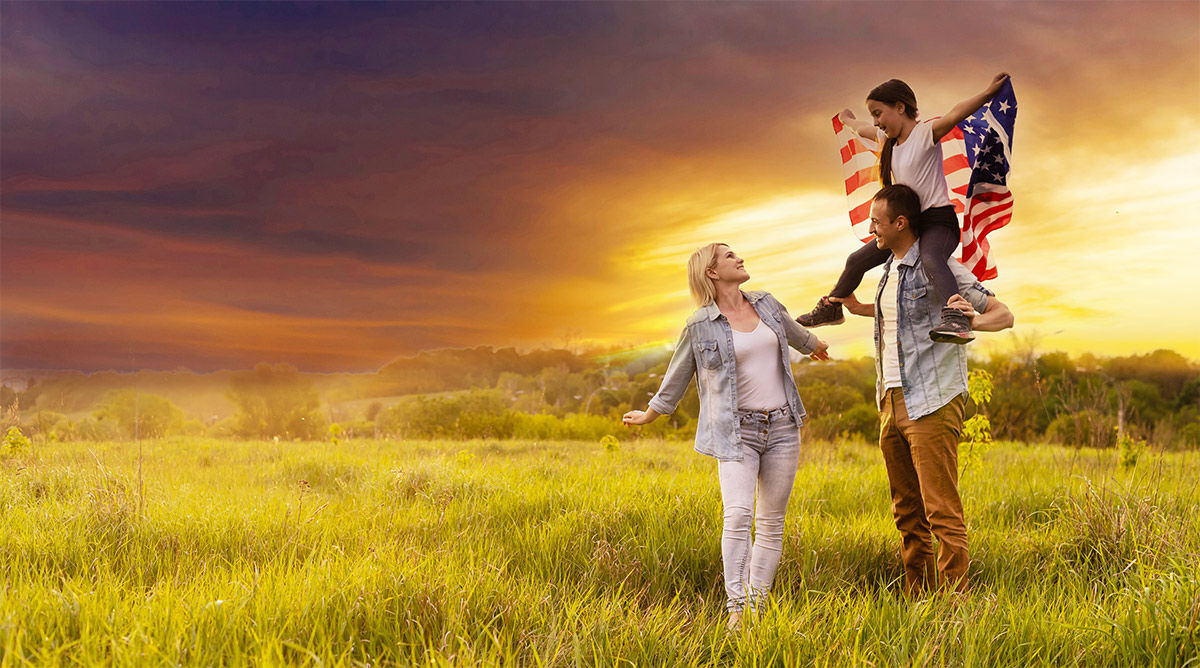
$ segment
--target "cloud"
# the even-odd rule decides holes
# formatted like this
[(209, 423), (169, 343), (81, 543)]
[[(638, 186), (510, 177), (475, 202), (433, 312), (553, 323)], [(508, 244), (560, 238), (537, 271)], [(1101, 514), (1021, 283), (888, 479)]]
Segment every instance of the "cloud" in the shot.
[[(1181, 235), (1196, 203), (1180, 185), (1193, 176), (1197, 135), (1190, 122), (1200, 79), (1196, 5), (1169, 3), (1025, 4), (1008, 3), (544, 4), (485, 5), (397, 3), (74, 5), (20, 3), (6, 7), (0, 31), (0, 150), (5, 365), (96, 365), (120, 365), (131, 341), (174, 366), (235, 364), (276, 349), (303, 368), (371, 367), (423, 346), (553, 342), (566, 329), (595, 340), (636, 342), (673, 337), (690, 307), (680, 267), (693, 247), (713, 238), (729, 241), (746, 257), (755, 281), (800, 312), (824, 293), (857, 243), (848, 232), (830, 116), (846, 105), (858, 109), (867, 90), (892, 75), (913, 83), (925, 115), (940, 113), (980, 88), (1001, 68), (1012, 72), (1022, 108), (1015, 137), (1015, 222), (994, 236), (1002, 294), (1023, 309), (1027, 320), (1103, 323), (1112, 301), (1162, 293), (1162, 308), (1189, 262), (1168, 235)], [(854, 323), (822, 335), (866, 353), (869, 327)], [(1045, 285), (1064, 290), (1072, 305), (1045, 313)], [(1108, 262), (1122, 277), (1115, 288), (1095, 277), (1094, 262)], [(188, 313), (206, 314), (208, 326), (189, 330)]]

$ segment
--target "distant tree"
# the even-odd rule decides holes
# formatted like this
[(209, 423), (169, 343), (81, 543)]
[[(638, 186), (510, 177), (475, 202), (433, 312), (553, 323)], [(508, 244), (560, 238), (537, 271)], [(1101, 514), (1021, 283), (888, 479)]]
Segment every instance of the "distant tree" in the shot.
[(326, 430), (326, 420), (319, 410), (319, 398), (310, 381), (303, 378), (295, 368), (288, 364), (272, 365), (260, 363), (252, 371), (234, 373), (227, 396), (238, 407), (234, 419), (234, 432), (242, 437), (269, 438), (273, 437), (311, 439), (322, 437)]
[(366, 421), (373, 422), (383, 407), (381, 402), (375, 401), (370, 404), (367, 409), (365, 415)]
[(110, 420), (116, 423), (122, 435), (129, 438), (156, 438), (180, 431), (185, 418), (182, 410), (166, 399), (156, 395), (141, 393), (134, 390), (122, 390), (110, 393), (93, 409), (93, 414), (96, 419), (102, 421)]

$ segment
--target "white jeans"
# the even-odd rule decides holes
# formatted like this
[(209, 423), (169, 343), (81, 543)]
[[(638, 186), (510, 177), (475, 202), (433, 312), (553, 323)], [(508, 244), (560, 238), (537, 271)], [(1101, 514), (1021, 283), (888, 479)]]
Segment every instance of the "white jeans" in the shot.
[[(724, 512), (722, 551), (728, 611), (757, 606), (765, 602), (781, 557), (785, 513), (798, 465), (800, 437), (795, 421), (785, 408), (769, 412), (739, 412), (743, 454), (742, 461), (719, 461), (718, 469)], [(753, 518), (755, 538), (751, 542), (751, 522)]]

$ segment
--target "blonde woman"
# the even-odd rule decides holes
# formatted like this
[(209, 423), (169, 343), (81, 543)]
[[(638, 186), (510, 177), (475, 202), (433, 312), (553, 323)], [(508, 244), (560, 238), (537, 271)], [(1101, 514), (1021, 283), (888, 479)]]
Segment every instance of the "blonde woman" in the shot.
[[(774, 297), (763, 291), (742, 292), (740, 286), (750, 278), (742, 261), (727, 244), (713, 243), (694, 251), (688, 262), (689, 288), (699, 308), (689, 317), (660, 386), (645, 411), (633, 410), (623, 416), (624, 425), (643, 425), (675, 410), (693, 376), (697, 377), (700, 405), (694, 450), (717, 459), (724, 514), (722, 549), (729, 629), (738, 628), (745, 608), (755, 609), (765, 601), (781, 556), (785, 512), (798, 464), (801, 421), (806, 415), (790, 369), (788, 345), (817, 360), (828, 359), (827, 344), (797, 324)], [(751, 542), (751, 520), (756, 538)]]

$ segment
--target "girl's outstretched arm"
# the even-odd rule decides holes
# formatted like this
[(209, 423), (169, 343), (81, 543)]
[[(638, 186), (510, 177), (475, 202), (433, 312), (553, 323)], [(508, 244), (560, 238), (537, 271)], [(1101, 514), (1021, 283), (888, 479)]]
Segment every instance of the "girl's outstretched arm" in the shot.
[(867, 139), (876, 140), (877, 136), (876, 128), (871, 121), (865, 120), (858, 120), (849, 108), (845, 108), (838, 115), (840, 121), (845, 125), (850, 128), (860, 136)]
[(938, 142), (958, 124), (965, 120), (986, 103), (995, 95), (1008, 77), (1007, 72), (1001, 72), (995, 76), (990, 85), (980, 93), (955, 105), (948, 113), (933, 121), (932, 130), (934, 142)]

